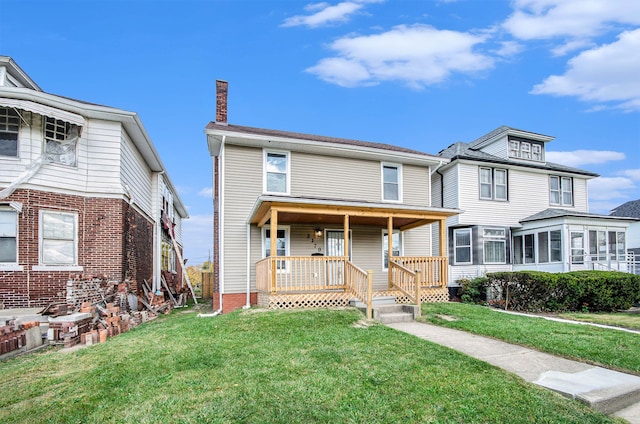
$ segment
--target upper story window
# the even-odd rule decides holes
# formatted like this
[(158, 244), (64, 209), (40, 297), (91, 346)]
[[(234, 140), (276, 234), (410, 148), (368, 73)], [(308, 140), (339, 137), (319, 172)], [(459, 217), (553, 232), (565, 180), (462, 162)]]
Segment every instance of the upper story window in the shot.
[(539, 161), (543, 161), (543, 144), (534, 142), (514, 139), (509, 139), (509, 157), (522, 159)]
[(388, 164), (382, 163), (382, 180), (383, 200), (390, 201), (395, 201), (399, 202), (402, 201), (401, 192), (402, 194), (401, 166), (396, 164)]
[(17, 112), (11, 108), (0, 108), (0, 156), (5, 156), (18, 157), (18, 137), (20, 126), (20, 118)]
[(507, 201), (507, 171), (504, 169), (484, 168), (480, 168), (479, 180), (480, 178), (480, 198), (486, 200), (494, 200)]
[(264, 171), (264, 193), (290, 194), (290, 156), (289, 152), (285, 152), (265, 151), (263, 167)]
[(572, 178), (568, 177), (550, 176), (549, 184), (550, 188), (550, 204), (552, 205), (569, 206), (573, 206)]
[(45, 128), (44, 132), (45, 146), (45, 158), (52, 162), (72, 166), (76, 166), (76, 147), (79, 134), (78, 127), (74, 124), (50, 117), (45, 117)]
[(75, 265), (77, 261), (77, 214), (71, 213), (48, 211), (40, 211), (40, 226), (39, 230), (40, 238), (40, 265)]
[(17, 212), (13, 210), (4, 210), (0, 209), (0, 263), (5, 264), (13, 264), (17, 263)]

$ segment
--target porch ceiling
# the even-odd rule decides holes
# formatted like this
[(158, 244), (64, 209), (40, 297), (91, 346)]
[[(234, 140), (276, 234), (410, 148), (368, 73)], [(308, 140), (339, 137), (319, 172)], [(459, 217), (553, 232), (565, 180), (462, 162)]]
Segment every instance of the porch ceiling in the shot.
[(344, 221), (344, 216), (348, 214), (350, 225), (373, 226), (383, 228), (387, 228), (389, 217), (393, 218), (393, 227), (398, 229), (405, 230), (437, 222), (460, 212), (452, 209), (413, 206), (398, 204), (356, 202), (333, 199), (324, 199), (292, 197), (262, 196), (257, 200), (250, 217), (250, 223), (257, 224), (260, 228), (270, 221), (272, 210), (278, 210), (278, 222), (282, 224), (311, 224), (320, 226), (327, 225), (341, 225)]

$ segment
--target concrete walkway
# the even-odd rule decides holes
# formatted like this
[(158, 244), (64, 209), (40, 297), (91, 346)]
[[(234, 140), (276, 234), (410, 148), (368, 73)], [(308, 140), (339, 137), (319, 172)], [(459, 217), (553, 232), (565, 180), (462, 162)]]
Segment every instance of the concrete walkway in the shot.
[(640, 424), (640, 377), (561, 358), (534, 350), (461, 331), (413, 321), (388, 324), (389, 327), (453, 349), (513, 373), (530, 382), (555, 391), (570, 398), (579, 400), (600, 411), (623, 418), (634, 424)]

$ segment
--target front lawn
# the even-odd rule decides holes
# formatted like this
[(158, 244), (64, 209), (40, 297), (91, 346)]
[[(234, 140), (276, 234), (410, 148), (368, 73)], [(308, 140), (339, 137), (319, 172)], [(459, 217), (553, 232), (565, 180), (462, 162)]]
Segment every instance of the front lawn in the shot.
[(426, 304), (422, 305), (423, 316), (418, 319), (436, 324), (494, 338), (572, 359), (580, 360), (625, 372), (640, 375), (640, 336), (637, 334), (585, 325), (555, 322), (544, 319), (504, 313), (485, 306), (449, 302)]
[(559, 314), (559, 317), (574, 320), (614, 326), (636, 330), (640, 331), (640, 312), (631, 313), (629, 312), (620, 312), (618, 313), (565, 313)]
[(4, 382), (0, 405), (0, 422), (7, 423), (339, 423), (511, 422), (584, 423), (620, 422), (552, 392), (532, 385), (511, 374), (456, 352), (384, 326), (363, 324), (361, 312), (348, 309), (293, 312), (262, 312), (252, 310), (209, 318), (197, 318), (195, 313), (179, 311), (133, 329), (104, 343), (69, 353), (52, 350), (15, 358), (0, 364), (0, 381)]

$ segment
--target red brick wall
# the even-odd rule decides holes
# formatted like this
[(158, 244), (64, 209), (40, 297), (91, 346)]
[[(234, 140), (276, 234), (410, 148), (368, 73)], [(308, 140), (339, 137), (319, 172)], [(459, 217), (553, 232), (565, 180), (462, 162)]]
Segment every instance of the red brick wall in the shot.
[[(125, 214), (129, 206), (125, 201), (118, 199), (94, 198), (46, 192), (37, 190), (17, 190), (4, 201), (17, 201), (22, 203), (22, 212), (18, 214), (18, 264), (24, 267), (22, 272), (0, 270), (0, 307), (9, 308), (46, 306), (51, 303), (65, 300), (67, 279), (75, 272), (63, 271), (34, 271), (31, 267), (39, 265), (39, 210), (52, 210), (78, 214), (78, 265), (83, 267), (82, 275), (100, 275), (112, 280), (122, 280), (127, 276), (141, 272), (150, 276), (152, 268), (153, 237), (152, 224), (137, 212), (134, 221), (143, 227), (150, 227), (149, 236), (125, 243)], [(128, 262), (124, 250), (133, 244), (143, 259), (136, 258), (135, 262)]]
[[(231, 293), (227, 294), (223, 294), (223, 308), (222, 313), (226, 313), (231, 312), (246, 305), (246, 293)], [(214, 310), (219, 310), (219, 294), (214, 292)], [(253, 305), (257, 304), (257, 293), (250, 293), (250, 304)]]

